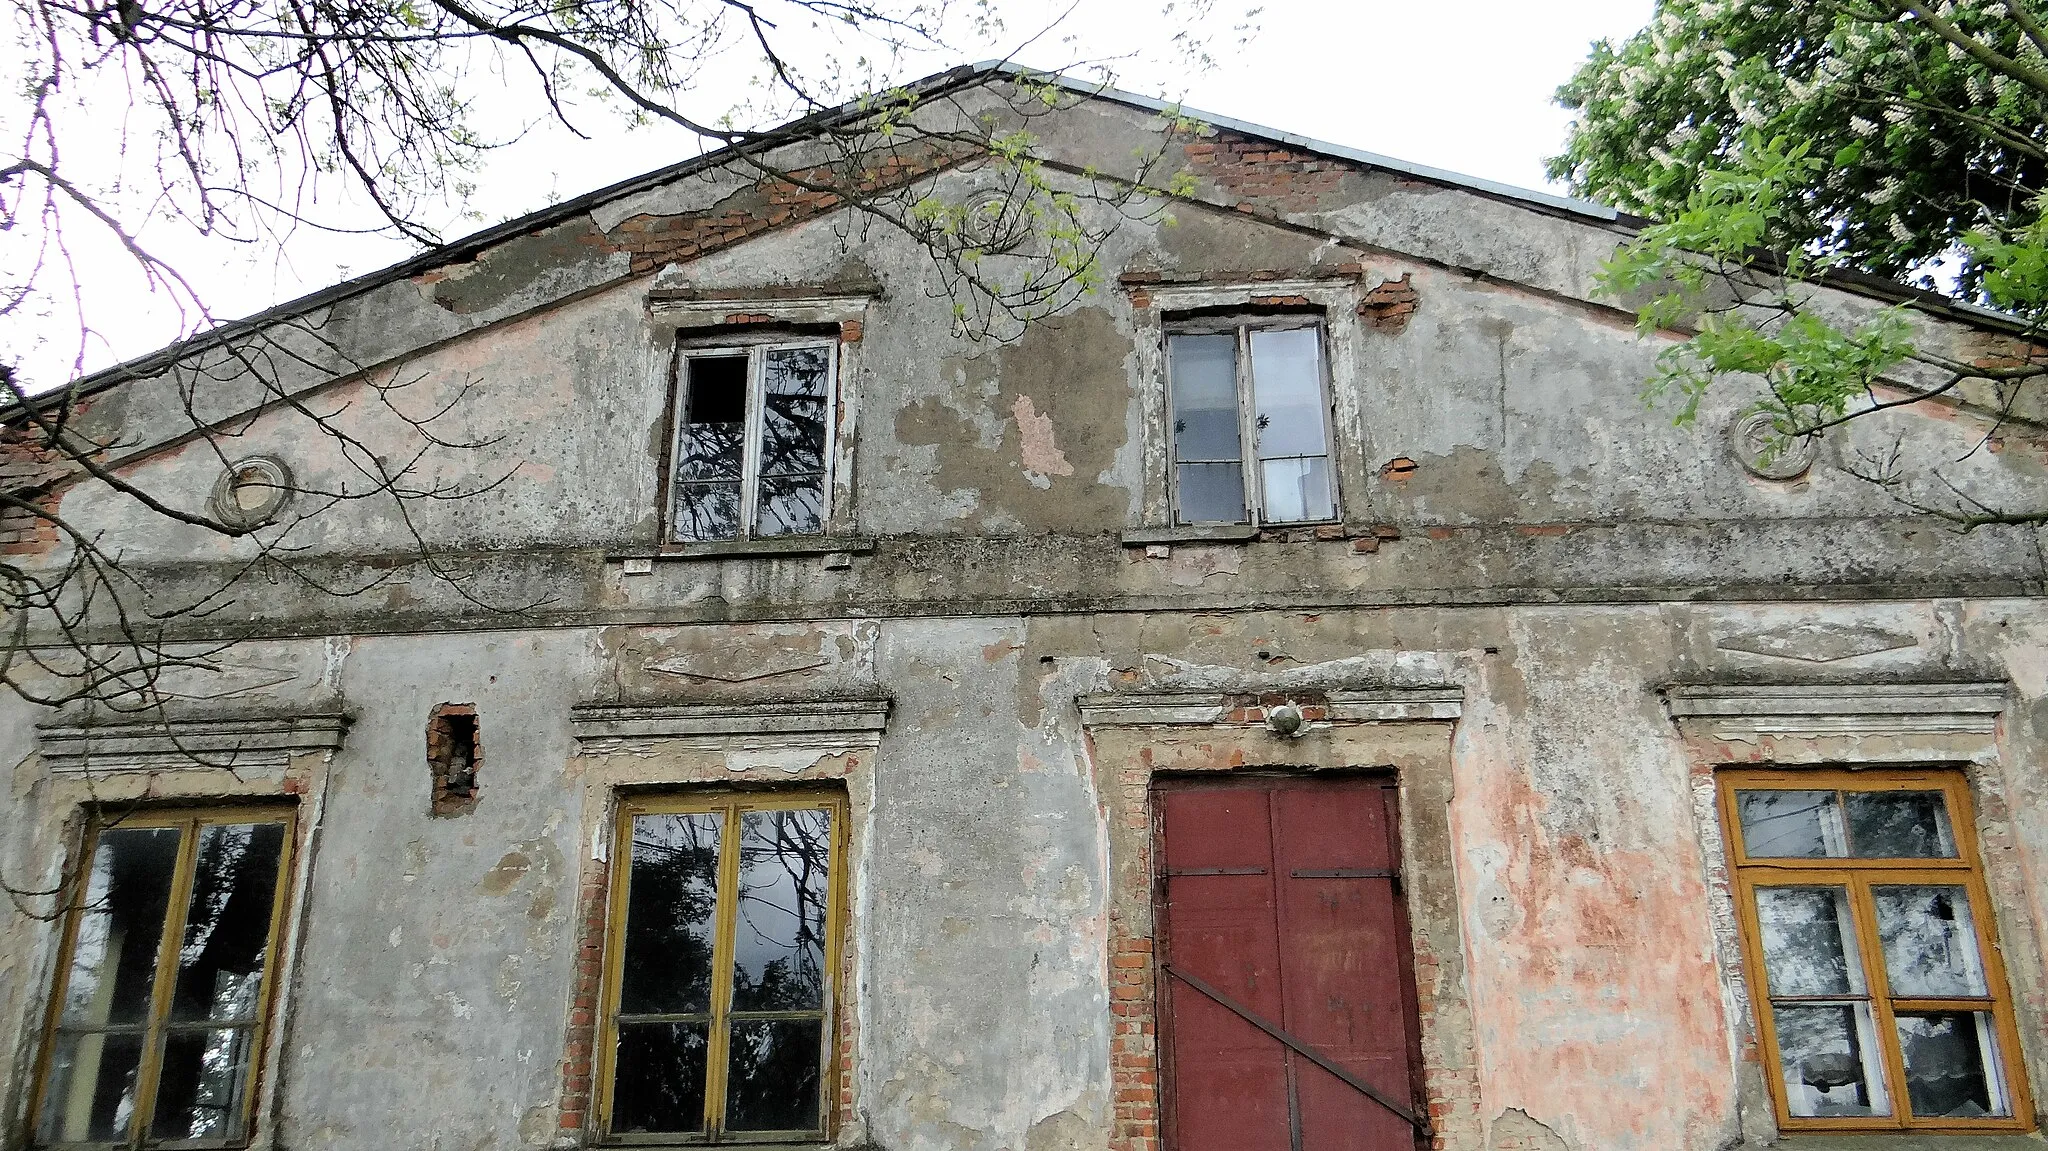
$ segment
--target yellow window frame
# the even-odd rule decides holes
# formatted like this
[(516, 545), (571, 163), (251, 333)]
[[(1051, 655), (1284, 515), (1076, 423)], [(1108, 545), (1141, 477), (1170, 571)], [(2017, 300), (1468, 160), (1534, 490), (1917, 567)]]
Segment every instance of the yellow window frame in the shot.
[[(598, 1089), (596, 1131), (602, 1142), (622, 1144), (770, 1144), (831, 1139), (838, 1104), (838, 1026), (847, 876), (848, 807), (844, 792), (826, 789), (764, 792), (728, 791), (701, 794), (633, 796), (618, 803), (612, 852), (599, 1041), (595, 1059)], [(824, 973), (819, 1125), (809, 1130), (725, 1132), (729, 1060), (739, 865), (738, 838), (744, 812), (820, 809), (832, 813)], [(612, 1134), (611, 1127), (634, 822), (641, 815), (721, 813), (719, 855), (703, 1132)]]
[[(1952, 769), (1881, 770), (1724, 769), (1717, 773), (1718, 797), (1750, 990), (1766, 1072), (1781, 1131), (1888, 1131), (1981, 1132), (2030, 1130), (2034, 1124), (2023, 1054), (1995, 927), (1995, 915), (1984, 878), (1969, 787), (1961, 771)], [(1793, 1117), (1781, 1069), (1773, 1001), (1767, 979), (1755, 893), (1760, 886), (1846, 886), (1891, 1110), (1891, 1116)], [(1941, 792), (1956, 849), (1955, 858), (1750, 858), (1736, 807), (1736, 792), (1761, 790), (1861, 792)], [(1987, 996), (1926, 999), (1893, 995), (1884, 967), (1871, 886), (1913, 884), (1963, 886), (1969, 894)], [(1988, 1011), (1992, 1016), (2011, 1117), (1974, 1119), (1912, 1116), (1895, 1014), (1930, 1010)]]
[[(280, 943), (291, 900), (297, 847), (295, 806), (287, 804), (93, 813), (88, 823), (63, 929), (36, 1065), (28, 1119), (31, 1144), (40, 1147), (169, 1147), (193, 1149), (246, 1146), (255, 1136), (255, 1103), (259, 1097), (281, 963)], [(241, 1136), (231, 1140), (152, 1140), (147, 1136), (155, 1108), (179, 953), (190, 903), (201, 827), (243, 823), (274, 823), (283, 825), (283, 840), (265, 949), (266, 961), (250, 1042), (251, 1060), (241, 1119)], [(73, 964), (89, 874), (103, 834), (109, 830), (179, 828), (178, 854), (158, 947), (142, 1055), (136, 1074), (134, 1113), (128, 1138), (110, 1143), (44, 1143), (39, 1140), (49, 1076)]]

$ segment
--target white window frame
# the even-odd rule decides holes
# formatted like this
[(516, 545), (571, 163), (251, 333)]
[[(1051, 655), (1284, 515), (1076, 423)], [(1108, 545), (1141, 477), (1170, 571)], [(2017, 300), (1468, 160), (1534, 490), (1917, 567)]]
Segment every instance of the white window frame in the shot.
[[(1302, 527), (1343, 522), (1343, 505), (1336, 451), (1330, 339), (1324, 317), (1319, 314), (1283, 314), (1268, 316), (1225, 316), (1172, 320), (1164, 324), (1161, 348), (1165, 367), (1166, 393), (1167, 521), (1178, 528), (1247, 524), (1253, 527)], [(1262, 469), (1259, 464), (1250, 344), (1252, 332), (1298, 330), (1313, 329), (1317, 334), (1319, 387), (1322, 399), (1325, 462), (1331, 490), (1331, 518), (1270, 523), (1265, 517)], [(1178, 499), (1179, 461), (1176, 450), (1172, 339), (1177, 335), (1233, 334), (1236, 340), (1235, 381), (1239, 421), (1241, 473), (1246, 506), (1244, 520), (1190, 522), (1181, 518)]]
[[(770, 339), (678, 346), (669, 411), (671, 427), (664, 478), (663, 539), (666, 547), (769, 539), (804, 539), (825, 537), (832, 532), (835, 477), (840, 341), (834, 337), (791, 339), (779, 334)], [(818, 531), (764, 536), (758, 532), (756, 519), (762, 430), (764, 418), (765, 358), (771, 351), (823, 347), (827, 353), (824, 420), (823, 469)], [(741, 356), (748, 358), (740, 483), (740, 530), (727, 540), (694, 540), (677, 538), (678, 470), (687, 403), (689, 362), (694, 359), (733, 358)]]

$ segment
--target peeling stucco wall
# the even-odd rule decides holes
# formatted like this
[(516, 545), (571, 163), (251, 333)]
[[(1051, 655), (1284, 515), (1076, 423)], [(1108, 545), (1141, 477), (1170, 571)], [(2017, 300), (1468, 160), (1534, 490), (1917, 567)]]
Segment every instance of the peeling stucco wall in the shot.
[[(412, 535), (375, 502), (337, 508), (292, 529), (308, 571), (374, 589), (340, 600), (258, 577), (180, 638), (239, 642), (177, 688), (193, 715), (346, 713), (341, 745), (244, 778), (163, 765), (93, 779), (52, 770), (33, 707), (0, 699), (0, 874), (19, 885), (59, 875), (93, 795), (159, 800), (287, 797), (300, 804), (303, 872), (258, 1131), (263, 1148), (574, 1147), (575, 1009), (612, 806), (620, 789), (801, 782), (845, 789), (853, 817), (839, 1143), (905, 1151), (1154, 1151), (1150, 1032), (1118, 972), (1146, 970), (1147, 768), (1390, 767), (1399, 779), (1429, 1105), (1441, 1146), (1456, 1151), (1715, 1151), (1775, 1137), (1727, 900), (1726, 864), (1707, 789), (1716, 763), (1926, 759), (1969, 764), (1997, 920), (2035, 1083), (2048, 1071), (2048, 786), (2048, 624), (2038, 552), (2021, 528), (1947, 534), (1827, 466), (1785, 483), (1744, 473), (1718, 434), (1742, 401), (1716, 397), (1682, 430), (1636, 398), (1658, 348), (1589, 294), (1590, 273), (1617, 235), (1606, 225), (1356, 166), (1317, 167), (1292, 189), (1245, 178), (1303, 161), (1277, 146), (1188, 155), (1204, 186), (1172, 224), (1129, 222), (1104, 252), (1112, 285), (1005, 345), (959, 339), (916, 248), (840, 214), (790, 214), (685, 253), (706, 221), (777, 206), (728, 174), (692, 176), (331, 308), (330, 331), (375, 369), (307, 382), (372, 443), (403, 438), (379, 397), (417, 414), (457, 400), (444, 434), (484, 446), (428, 453), (421, 481), (504, 480), (482, 497), (417, 508), (419, 530), (496, 613), (418, 571)], [(850, 507), (834, 513), (864, 544), (848, 554), (659, 559), (629, 575), (621, 557), (654, 552), (674, 325), (653, 315), (649, 292), (700, 291), (774, 317), (778, 299), (817, 285), (859, 285)], [(1162, 528), (1164, 401), (1156, 334), (1174, 299), (1272, 296), (1326, 308), (1344, 522), (1249, 540), (1123, 539)], [(2009, 682), (1995, 734), (1970, 744), (1849, 738), (1706, 746), (1674, 725), (1658, 689), (1673, 683), (1839, 684)], [(1282, 698), (1365, 688), (1455, 695), (1456, 717), (1360, 719), (1293, 744), (1229, 716), (1166, 731), (1087, 724), (1077, 700), (1093, 695)], [(579, 741), (575, 708), (774, 707), (890, 700), (871, 741), (747, 734)], [(0, 920), (0, 1147), (18, 1144), (57, 937), (42, 921)], [(62, 504), (176, 592), (247, 556), (242, 545), (179, 533), (112, 494), (77, 485)], [(474, 703), (490, 760), (474, 811), (432, 819), (421, 734), (432, 707)], [(1905, 412), (1828, 438), (1830, 458), (1898, 436), (1912, 460), (1958, 459), (1986, 426), (1973, 411)], [(339, 482), (349, 465), (274, 413), (249, 420), (235, 448), (279, 455), (309, 484)], [(204, 444), (170, 445), (124, 462), (134, 481), (198, 505), (221, 467)], [(1049, 149), (1124, 156), (1146, 117), (1091, 104), (1046, 129)], [(1996, 495), (2038, 488), (2042, 462), (2024, 427), (1957, 473)], [(94, 404), (104, 426), (150, 425), (161, 390), (145, 379)]]

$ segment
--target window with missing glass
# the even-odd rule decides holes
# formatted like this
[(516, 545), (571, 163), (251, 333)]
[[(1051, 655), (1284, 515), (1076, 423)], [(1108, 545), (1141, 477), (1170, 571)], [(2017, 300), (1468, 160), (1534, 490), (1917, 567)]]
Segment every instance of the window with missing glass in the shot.
[(614, 865), (602, 1063), (601, 1130), (620, 1142), (782, 1142), (825, 1138), (830, 1106), (844, 826), (844, 802), (835, 794), (779, 795), (744, 793), (720, 797), (636, 799), (622, 805)]
[(1736, 897), (1761, 1035), (1782, 1126), (1788, 1129), (2022, 1129), (2030, 1123), (2016, 1030), (1976, 850), (1967, 783), (1951, 771), (1743, 771), (1721, 773), (1721, 806), (1735, 865)]
[(1167, 333), (1172, 506), (1176, 523), (1277, 525), (1326, 522), (1338, 517), (1323, 331), (1319, 321), (1297, 315), (1223, 321), (1187, 321), (1171, 325)]
[(64, 927), (63, 954), (41, 1058), (33, 1131), (38, 1145), (216, 1147), (247, 1141), (286, 894), (292, 838), (291, 815), (274, 809), (136, 814), (96, 821), (89, 829), (80, 882)]
[(829, 453), (837, 343), (825, 341), (685, 350), (679, 359), (669, 489), (669, 539), (680, 543), (823, 534), (828, 516)]

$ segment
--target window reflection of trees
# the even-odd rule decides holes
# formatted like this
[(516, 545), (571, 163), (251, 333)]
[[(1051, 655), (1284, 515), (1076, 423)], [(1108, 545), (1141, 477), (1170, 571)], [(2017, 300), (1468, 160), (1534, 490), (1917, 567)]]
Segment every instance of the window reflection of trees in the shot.
[(822, 1007), (831, 828), (830, 812), (820, 810), (747, 812), (742, 825), (738, 922), (739, 936), (735, 942), (734, 1005), (736, 1010), (808, 1010)]
[(709, 1011), (721, 817), (715, 814), (639, 816), (635, 819), (620, 1006), (621, 1014), (688, 1013)]

